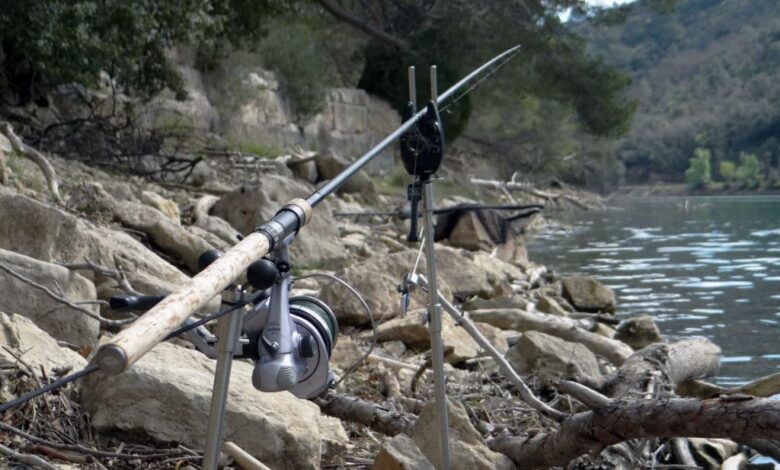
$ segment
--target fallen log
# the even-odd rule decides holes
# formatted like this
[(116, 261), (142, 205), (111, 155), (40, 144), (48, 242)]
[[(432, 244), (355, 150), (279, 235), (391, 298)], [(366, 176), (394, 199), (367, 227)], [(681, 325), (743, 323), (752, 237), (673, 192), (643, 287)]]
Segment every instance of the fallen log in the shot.
[(669, 344), (658, 343), (650, 345), (636, 352), (618, 369), (606, 377), (599, 388), (602, 394), (612, 397), (623, 397), (637, 394), (655, 396), (662, 386), (667, 385), (674, 386), (689, 379), (713, 375), (719, 370), (720, 348), (708, 340), (701, 338), (693, 338)]
[(314, 401), (320, 408), (324, 414), (343, 420), (361, 424), (386, 435), (394, 436), (400, 433), (412, 434), (416, 418), (382, 407), (374, 403), (357, 398), (340, 395), (332, 392)]
[[(712, 432), (706, 420), (697, 423), (696, 414), (689, 414), (679, 424), (656, 422), (665, 419), (664, 406), (669, 403), (678, 405), (680, 414), (699, 408), (717, 415), (710, 407), (701, 408), (705, 402), (667, 397), (670, 388), (691, 378), (706, 376), (714, 373), (718, 370), (720, 349), (709, 340), (696, 338), (668, 344), (658, 343), (646, 347), (629, 356), (620, 367), (603, 380), (599, 392), (571, 382), (561, 382), (559, 390), (576, 398), (592, 410), (574, 415), (563, 422), (558, 430), (530, 438), (520, 437), (502, 437), (490, 447), (506, 454), (521, 468), (545, 468), (564, 464), (586, 453), (598, 454), (605, 448), (630, 439), (657, 437), (728, 437), (739, 440), (739, 431), (733, 436), (728, 434), (731, 427), (727, 420), (721, 423), (714, 436), (705, 433)], [(713, 402), (726, 413), (730, 403), (740, 403), (735, 400), (722, 400)], [(688, 434), (679, 430), (683, 424), (689, 424), (695, 432)], [(775, 409), (780, 419), (780, 401)], [(766, 438), (758, 432), (753, 438)], [(780, 431), (780, 420), (773, 424)], [(636, 462), (624, 462), (627, 467)]]
[(590, 332), (580, 327), (572, 320), (562, 317), (536, 312), (529, 312), (518, 309), (484, 309), (469, 311), (470, 318), (478, 322), (484, 322), (503, 329), (510, 329), (522, 332), (529, 331), (537, 331), (564, 339), (563, 340), (582, 344), (592, 352), (603, 357), (613, 364), (619, 366), (633, 353), (632, 349), (625, 343)]
[(631, 439), (680, 437), (727, 438), (743, 441), (759, 438), (770, 440), (780, 440), (780, 401), (767, 399), (755, 398), (736, 400), (726, 398), (699, 401), (694, 399), (673, 398), (649, 400), (613, 400), (608, 404), (587, 412), (579, 413), (563, 421), (559, 430), (530, 437), (499, 437), (489, 442), (489, 447), (510, 457), (519, 468), (530, 469), (563, 466), (573, 459), (588, 452), (599, 452), (605, 447)]

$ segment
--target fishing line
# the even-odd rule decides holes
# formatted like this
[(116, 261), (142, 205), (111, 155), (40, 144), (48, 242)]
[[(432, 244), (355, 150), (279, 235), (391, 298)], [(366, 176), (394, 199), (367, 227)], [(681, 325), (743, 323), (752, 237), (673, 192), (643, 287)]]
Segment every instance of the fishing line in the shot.
[(491, 71), (487, 73), (470, 85), (460, 94), (443, 106), (439, 108), (439, 112), (444, 112), (478, 87), (482, 82), (496, 73), (512, 59), (520, 53), (521, 49), (518, 48), (517, 50), (511, 53), (502, 61), (497, 64)]
[(316, 272), (295, 278), (298, 280), (316, 277), (321, 277), (338, 283), (349, 290), (360, 302), (368, 315), (371, 323), (372, 331), (372, 341), (368, 350), (354, 363), (349, 367), (346, 370), (336, 382), (334, 386), (338, 386), (345, 378), (356, 370), (362, 362), (366, 360), (376, 347), (377, 339), (376, 324), (372, 310), (363, 297), (357, 290), (345, 281), (331, 274), (322, 272)]

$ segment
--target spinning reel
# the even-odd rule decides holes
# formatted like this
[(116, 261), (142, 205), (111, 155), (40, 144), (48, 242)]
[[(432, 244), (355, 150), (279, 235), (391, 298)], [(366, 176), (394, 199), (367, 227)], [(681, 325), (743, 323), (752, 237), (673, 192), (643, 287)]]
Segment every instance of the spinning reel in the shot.
[[(335, 380), (329, 365), (330, 357), (338, 337), (338, 323), (332, 310), (321, 300), (308, 296), (290, 297), (292, 278), (289, 260), (289, 244), (292, 240), (292, 236), (277, 247), (270, 255), (255, 262), (248, 268), (246, 277), (252, 293), (240, 285), (231, 285), (222, 294), (222, 305), (229, 308), (247, 302), (246, 306), (233, 314), (242, 315), (241, 332), (234, 347), (234, 358), (251, 358), (255, 364), (252, 376), (253, 387), (264, 392), (289, 391), (300, 398), (310, 399), (321, 395)], [(121, 311), (144, 311), (159, 303), (165, 297), (120, 295), (111, 298), (110, 308)], [(197, 349), (211, 358), (217, 358), (217, 338), (201, 325), (186, 334)], [(208, 250), (199, 257), (199, 270), (203, 270), (221, 255), (217, 250)], [(191, 324), (196, 320), (190, 319), (186, 323)]]

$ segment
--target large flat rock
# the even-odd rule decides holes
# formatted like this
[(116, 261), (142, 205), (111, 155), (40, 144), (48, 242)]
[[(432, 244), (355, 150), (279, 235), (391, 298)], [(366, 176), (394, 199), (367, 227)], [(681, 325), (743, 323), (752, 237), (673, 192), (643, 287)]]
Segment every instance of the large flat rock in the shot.
[[(0, 223), (0, 248), (16, 252), (47, 262), (82, 263), (87, 259), (112, 269), (121, 269), (136, 289), (149, 294), (165, 294), (175, 290), (189, 280), (186, 275), (126, 233), (106, 227), (94, 225), (56, 207), (39, 202), (25, 196), (13, 194), (0, 194), (0, 221), (13, 221), (13, 223)], [(114, 281), (84, 270), (84, 275), (95, 283), (99, 292), (111, 292), (111, 289), (102, 289), (100, 284), (115, 285)], [(119, 293), (115, 288), (112, 293)]]
[[(129, 370), (119, 375), (108, 377), (97, 374), (81, 385), (82, 404), (92, 415), (93, 424), (100, 430), (132, 433), (143, 432), (160, 441), (178, 442), (197, 448), (203, 448), (205, 442), (214, 372), (216, 362), (196, 351), (162, 342), (144, 356)], [(273, 469), (319, 469), (323, 442), (344, 441), (348, 438), (340, 425), (321, 418), (319, 408), (311, 402), (299, 399), (288, 393), (261, 393), (251, 386), (252, 365), (243, 361), (234, 361), (225, 417), (224, 438), (235, 443)]]

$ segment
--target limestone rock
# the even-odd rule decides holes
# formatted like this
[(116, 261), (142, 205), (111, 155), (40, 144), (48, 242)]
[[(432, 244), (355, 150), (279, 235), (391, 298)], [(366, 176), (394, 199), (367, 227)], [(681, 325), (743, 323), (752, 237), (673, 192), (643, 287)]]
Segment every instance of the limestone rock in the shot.
[(590, 330), (592, 332), (604, 336), (608, 338), (614, 338), (616, 333), (615, 329), (605, 324), (600, 322), (596, 322)]
[[(311, 119), (304, 127), (305, 140), (308, 147), (321, 149), (325, 152), (331, 151), (337, 154), (355, 157), (360, 156), (382, 140), (401, 124), (399, 114), (385, 101), (362, 90), (345, 88), (332, 88), (328, 93), (323, 111)], [(392, 146), (369, 164), (367, 170), (373, 172), (393, 169), (393, 151)]]
[(137, 201), (139, 200), (130, 184), (118, 181), (112, 181), (111, 184), (107, 184), (102, 188), (117, 201)]
[(12, 148), (11, 144), (7, 137), (3, 136), (5, 135), (0, 135), (0, 153), (7, 155), (11, 153), (13, 149)]
[(537, 301), (536, 307), (539, 311), (550, 314), (561, 316), (568, 316), (568, 312), (553, 298), (548, 296), (541, 296)]
[(508, 351), (509, 348), (507, 339), (505, 333), (500, 329), (487, 323), (475, 322), (475, 325), (485, 338), (497, 349), (499, 353), (504, 354)]
[[(222, 197), (213, 207), (212, 213), (225, 220), (243, 234), (251, 233), (256, 227), (269, 220), (290, 200), (296, 198), (304, 198), (314, 191), (313, 187), (300, 181), (275, 175), (265, 175), (260, 185), (243, 187)], [(311, 222), (301, 231), (291, 249), (293, 263), (300, 265), (318, 263), (342, 258), (344, 254), (343, 246), (340, 242), (338, 230), (332, 218), (330, 203), (326, 200), (319, 205)]]
[(381, 342), (390, 341), (400, 341), (409, 346), (417, 348), (430, 348), (430, 333), (427, 325), (422, 323), (419, 314), (425, 311), (419, 312), (409, 312), (405, 318), (395, 318), (383, 323), (376, 328), (377, 341)]
[(646, 315), (625, 319), (617, 328), (615, 338), (638, 350), (650, 344), (663, 341), (660, 331), (658, 327), (651, 316)]
[(177, 222), (172, 221), (168, 216), (159, 210), (143, 204), (127, 201), (117, 203), (114, 211), (115, 216), (126, 226), (147, 233), (154, 245), (167, 254), (186, 263), (191, 271), (197, 272), (198, 266), (198, 257), (205, 251), (214, 247), (210, 243), (183, 227)]
[(531, 373), (538, 372), (559, 375), (576, 380), (593, 379), (601, 377), (598, 361), (595, 355), (583, 345), (565, 341), (556, 337), (535, 331), (528, 331), (522, 335), (518, 343), (508, 350), (506, 356), (511, 365), (520, 373)]
[(487, 231), (479, 219), (477, 215), (476, 211), (468, 211), (460, 216), (454, 228), (447, 238), (452, 246), (474, 251), (482, 249), (488, 250), (494, 245)]
[(433, 466), (410, 437), (405, 434), (399, 434), (385, 442), (376, 457), (372, 469), (375, 470), (435, 470)]
[(508, 238), (506, 242), (498, 245), (491, 254), (502, 260), (527, 269), (530, 265), (528, 254), (524, 237), (520, 235)]
[[(421, 322), (420, 314), (424, 314), (425, 310), (408, 314), (405, 318), (395, 318), (377, 326), (377, 338), (378, 342), (395, 341), (400, 341), (409, 346), (424, 349), (430, 349), (430, 333), (428, 325)], [(451, 316), (442, 311), (442, 339), (445, 350), (450, 350), (445, 359), (453, 365), (478, 356), (479, 347), (466, 331), (455, 323)]]
[[(332, 151), (320, 153), (315, 160), (317, 172), (322, 180), (329, 180), (333, 178), (343, 171), (352, 161)], [(376, 188), (370, 177), (363, 171), (359, 171), (346, 182), (339, 190), (340, 193), (351, 193), (376, 194)], [(366, 147), (365, 151), (369, 150)]]
[[(86, 259), (113, 269), (121, 269), (136, 289), (147, 294), (168, 294), (188, 281), (188, 277), (126, 233), (94, 225), (57, 208), (21, 195), (3, 193), (0, 197), (0, 220), (15, 220), (15, 224), (0, 224), (0, 248), (20, 253), (30, 257), (49, 262), (81, 263)], [(101, 284), (115, 285), (114, 281), (83, 271), (83, 275), (94, 282), (100, 292), (110, 293), (111, 289), (101, 289)]]
[(488, 254), (483, 252), (471, 252), (444, 246), (437, 246), (435, 251), (439, 276), (452, 288), (454, 296), (467, 297), (473, 295), (489, 298), (494, 296), (503, 289), (503, 284), (512, 280), (524, 278), (524, 274), (515, 266), (492, 257)]
[(181, 80), (182, 87), (186, 94), (183, 100), (168, 88), (162, 91), (140, 107), (135, 120), (142, 126), (151, 129), (167, 129), (176, 128), (180, 130), (190, 130), (193, 136), (202, 135), (213, 128), (219, 116), (206, 94), (202, 76), (194, 66), (195, 58), (192, 51), (181, 48), (169, 51), (168, 62), (172, 64)]
[[(32, 320), (23, 316), (14, 314), (10, 315), (0, 312), (0, 343), (23, 357), (25, 363), (39, 372), (42, 366), (51, 377), (53, 369), (67, 369), (78, 370), (84, 367), (87, 363), (86, 359), (70, 349), (59, 346), (56, 340), (35, 325)], [(3, 348), (0, 348), (0, 364), (13, 364), (18, 361), (14, 356)]]
[(234, 145), (246, 147), (260, 146), (281, 148), (304, 145), (303, 136), (294, 121), (294, 116), (289, 102), (281, 91), (279, 81), (273, 73), (260, 67), (262, 59), (259, 55), (243, 52), (234, 52), (218, 63), (216, 67), (204, 77), (205, 90), (210, 100), (220, 117), (216, 124), (219, 134)]
[(466, 310), (495, 309), (517, 309), (526, 310), (529, 306), (529, 302), (525, 298), (518, 296), (501, 296), (488, 299), (477, 297), (470, 299), (464, 303), (463, 308)]
[[(29, 318), (39, 327), (57, 339), (65, 341), (80, 347), (96, 345), (100, 329), (100, 321), (54, 300), (41, 291), (17, 279), (4, 271), (0, 270), (0, 307), (0, 311), (19, 314)], [(0, 249), (0, 264), (29, 279), (48, 288), (54, 292), (62, 291), (62, 295), (74, 302), (85, 300), (96, 300), (96, 290), (94, 284), (85, 278), (61, 266), (41, 261), (13, 252)], [(100, 310), (94, 305), (83, 305), (85, 309), (97, 314)]]
[[(448, 411), (452, 470), (476, 470), (511, 469), (515, 468), (509, 458), (502, 454), (491, 451), (485, 444), (481, 436), (471, 423), (464, 405), (448, 397)], [(438, 447), (439, 434), (434, 401), (430, 401), (424, 408), (417, 419), (413, 435), (413, 439), (421, 451), (436, 468), (442, 468)]]
[(173, 221), (178, 224), (180, 223), (181, 214), (178, 206), (174, 201), (167, 199), (152, 191), (142, 191), (140, 199), (143, 203), (152, 207), (163, 213)]
[(292, 172), (296, 177), (304, 180), (312, 184), (317, 183), (319, 176), (317, 168), (316, 162), (312, 161), (307, 161), (299, 163), (288, 164)]
[[(191, 447), (201, 447), (205, 441), (215, 362), (198, 352), (162, 342), (139, 360), (132, 368), (108, 381), (103, 376), (93, 376), (82, 383), (80, 391), (83, 407), (91, 414), (94, 426), (99, 430), (135, 433), (141, 430), (157, 440), (180, 442)], [(285, 469), (319, 469), (323, 437), (330, 439), (343, 439), (343, 430), (334, 434), (331, 421), (323, 427), (318, 406), (308, 401), (299, 399), (288, 393), (261, 393), (251, 386), (252, 365), (243, 361), (234, 361), (225, 416), (224, 438), (233, 442), (272, 468)]]
[(0, 184), (6, 184), (6, 172), (7, 174), (6, 166), (7, 156), (11, 154), (12, 149), (11, 145), (8, 139), (4, 136), (0, 134)]
[(587, 276), (571, 276), (563, 279), (563, 295), (578, 311), (591, 312), (614, 312), (615, 306), (615, 294), (611, 289), (605, 286), (595, 279)]

